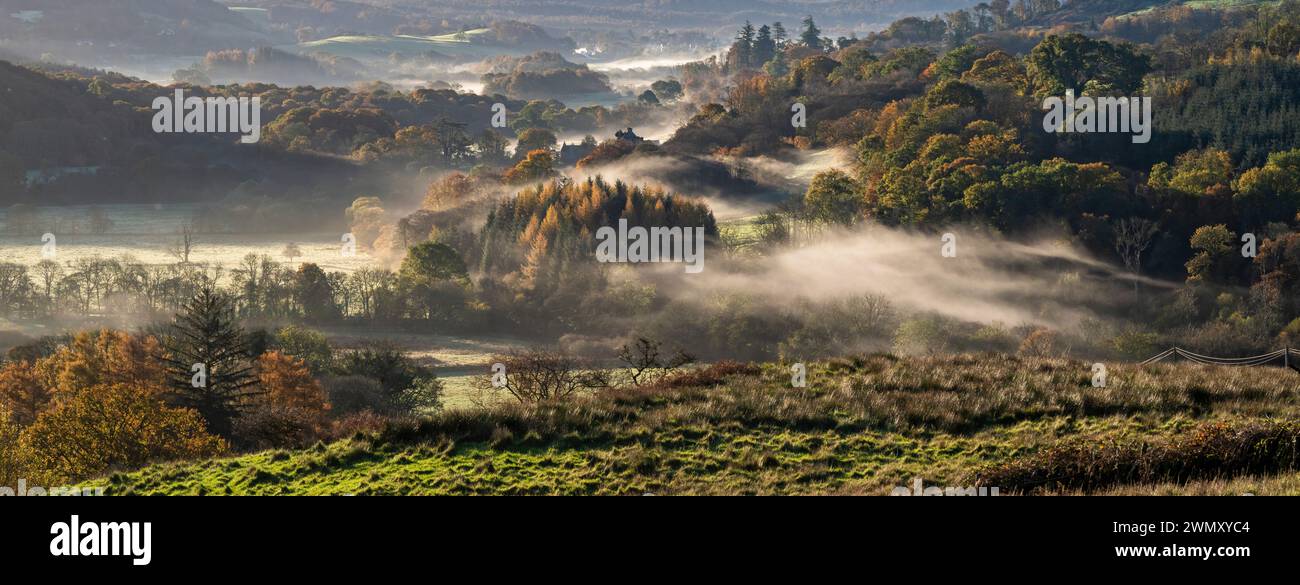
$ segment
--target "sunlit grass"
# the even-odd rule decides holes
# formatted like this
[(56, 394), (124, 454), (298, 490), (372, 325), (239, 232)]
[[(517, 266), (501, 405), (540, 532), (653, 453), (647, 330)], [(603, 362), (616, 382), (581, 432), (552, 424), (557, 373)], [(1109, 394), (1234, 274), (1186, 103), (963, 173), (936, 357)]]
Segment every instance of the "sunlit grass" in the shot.
[[(1262, 419), (1300, 419), (1300, 376), (1280, 369), (1233, 369), (1185, 365), (1113, 365), (1106, 388), (1093, 388), (1089, 364), (1069, 360), (1020, 358), (1000, 355), (897, 359), (886, 356), (838, 359), (810, 364), (807, 388), (792, 388), (786, 366), (710, 366), (658, 384), (600, 391), (558, 403), (527, 405), (509, 399), (484, 408), (449, 407), (417, 424), (396, 425), (382, 432), (301, 451), (278, 451), (205, 462), (161, 465), (95, 482), (112, 493), (407, 494), (885, 494), (920, 477), (927, 486), (966, 486), (978, 469), (1022, 459), (1068, 441), (1176, 440), (1209, 421), (1246, 425)], [(449, 380), (448, 397), (469, 386), (471, 380)], [(1278, 483), (1268, 489), (1287, 490), (1291, 484)]]

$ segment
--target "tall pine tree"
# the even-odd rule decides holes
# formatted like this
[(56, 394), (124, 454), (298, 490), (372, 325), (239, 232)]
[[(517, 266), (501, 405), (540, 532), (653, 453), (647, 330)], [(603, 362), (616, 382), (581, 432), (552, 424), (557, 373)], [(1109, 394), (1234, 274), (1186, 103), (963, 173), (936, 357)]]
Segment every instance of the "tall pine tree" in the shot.
[(752, 58), (752, 66), (756, 68), (761, 68), (774, 57), (776, 50), (776, 46), (772, 36), (770, 26), (764, 25), (758, 29), (757, 35), (754, 40)]
[(815, 24), (810, 14), (803, 19), (804, 30), (800, 37), (802, 42), (807, 46), (814, 49), (822, 49), (821, 31)]
[(209, 431), (229, 438), (233, 421), (250, 397), (259, 393), (243, 330), (234, 322), (233, 303), (231, 297), (204, 286), (182, 308), (166, 337), (162, 359), (166, 363), (172, 399), (177, 405), (195, 409), (207, 422)]
[(746, 69), (754, 67), (754, 49), (755, 29), (748, 20), (739, 32), (733, 46), (734, 62), (735, 69)]

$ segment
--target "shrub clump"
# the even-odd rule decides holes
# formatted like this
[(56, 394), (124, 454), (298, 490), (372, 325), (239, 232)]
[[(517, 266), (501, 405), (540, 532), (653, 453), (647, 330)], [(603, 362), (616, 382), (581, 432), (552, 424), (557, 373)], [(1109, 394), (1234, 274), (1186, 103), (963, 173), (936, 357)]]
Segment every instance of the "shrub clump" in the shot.
[(1192, 431), (1156, 441), (1124, 441), (1070, 440), (1030, 455), (981, 469), (975, 473), (975, 484), (981, 486), (997, 486), (1004, 491), (1021, 492), (1050, 491), (1091, 491), (1123, 484), (1183, 483), (1194, 480), (1218, 479), (1253, 474), (1270, 474), (1300, 469), (1300, 420), (1276, 421), (1267, 420), (1234, 423), (1218, 422), (1204, 423)]

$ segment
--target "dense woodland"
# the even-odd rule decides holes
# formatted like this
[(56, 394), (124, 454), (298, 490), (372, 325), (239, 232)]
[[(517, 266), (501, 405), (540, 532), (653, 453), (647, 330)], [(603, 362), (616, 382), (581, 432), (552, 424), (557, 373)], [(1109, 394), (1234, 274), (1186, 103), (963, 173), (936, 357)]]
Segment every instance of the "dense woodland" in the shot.
[(539, 52), (522, 58), (501, 57), (494, 62), (491, 71), (483, 76), (484, 92), (505, 95), (518, 99), (545, 98), (556, 96), (614, 92), (606, 75), (590, 70), (588, 66), (571, 63), (558, 53), (548, 52)]
[[(291, 199), (330, 198), (344, 206), (360, 189), (391, 190), (397, 181), (424, 171), (469, 170), (483, 162), (490, 168), (510, 159), (509, 141), (528, 128), (556, 132), (597, 133), (668, 115), (669, 104), (632, 102), (610, 108), (595, 105), (572, 110), (557, 100), (518, 100), (499, 95), (474, 95), (447, 89), (421, 89), (403, 93), (379, 82), (357, 88), (299, 86), (290, 88), (254, 83), (208, 87), (183, 84), (187, 97), (254, 96), (261, 98), (263, 129), (261, 143), (243, 149), (232, 136), (197, 134), (158, 134), (151, 131), (152, 100), (170, 90), (119, 75), (64, 68), (37, 71), (0, 61), (0, 79), (13, 90), (0, 98), (0, 205), (39, 201), (45, 203), (215, 201), (239, 189)], [(508, 108), (507, 128), (491, 128), (494, 103)], [(96, 169), (94, 175), (56, 173), (67, 167)], [(30, 181), (28, 173), (51, 175), (41, 181)], [(521, 159), (531, 148), (516, 153)]]
[[(991, 19), (957, 13), (929, 21), (910, 19), (861, 41), (831, 44), (818, 40), (819, 54), (790, 60), (814, 45), (816, 26), (806, 22), (803, 38), (762, 64), (744, 56), (767, 53), (765, 28), (743, 28), (725, 66), (742, 70), (727, 103), (705, 109), (664, 148), (688, 151), (702, 148), (751, 154), (839, 145), (856, 151), (856, 167), (820, 176), (803, 199), (765, 219), (770, 240), (786, 240), (793, 224), (806, 221), (854, 224), (863, 221), (935, 231), (943, 226), (976, 223), (1013, 238), (1053, 224), (1099, 256), (1123, 262), (1131, 271), (1188, 280), (1173, 304), (1153, 293), (1143, 301), (1163, 308), (1145, 310), (1135, 306), (1129, 318), (1157, 326), (1206, 322), (1214, 334), (1233, 335), (1238, 346), (1271, 347), (1273, 334), (1295, 335), (1294, 242), (1300, 195), (1296, 190), (1296, 134), (1297, 4), (1209, 14), (1182, 7), (1105, 20), (1092, 35), (1021, 29), (1016, 35), (1037, 34), (1039, 39), (1023, 56), (1011, 52), (999, 27), (1008, 26), (996, 8)], [(1043, 133), (1041, 99), (1069, 90), (1092, 96), (1152, 95), (1156, 104), (1155, 139), (1147, 145), (1131, 145), (1128, 135), (1064, 135)], [(803, 130), (788, 124), (790, 102), (806, 102), (812, 122)], [(1261, 252), (1254, 258), (1242, 258), (1240, 236), (1248, 232), (1259, 238)], [(1203, 62), (1170, 60), (1172, 53), (1203, 55)], [(1204, 341), (1210, 330), (1185, 336)], [(914, 43), (890, 47), (901, 36)], [(844, 102), (863, 104), (845, 113)], [(987, 23), (968, 30), (970, 20)]]

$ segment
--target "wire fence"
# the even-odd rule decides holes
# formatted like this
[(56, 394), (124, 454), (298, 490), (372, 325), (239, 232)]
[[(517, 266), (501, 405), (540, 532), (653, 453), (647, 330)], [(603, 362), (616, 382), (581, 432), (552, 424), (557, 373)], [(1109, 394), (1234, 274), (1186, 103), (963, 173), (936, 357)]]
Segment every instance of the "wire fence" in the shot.
[(1201, 355), (1178, 347), (1173, 347), (1140, 363), (1144, 365), (1160, 362), (1169, 359), (1182, 359), (1201, 364), (1239, 367), (1254, 366), (1280, 366), (1300, 371), (1300, 350), (1289, 348), (1282, 349), (1272, 352), (1255, 356), (1232, 358), (1225, 358)]

